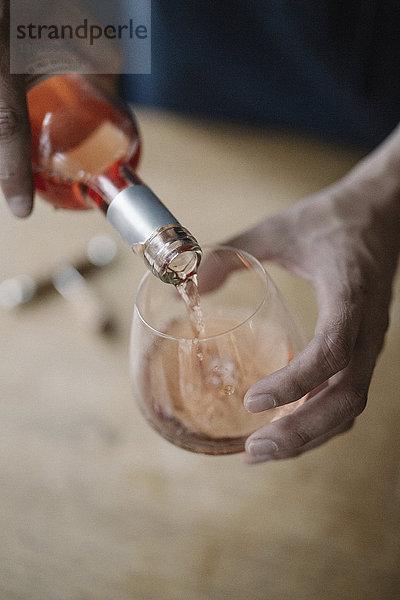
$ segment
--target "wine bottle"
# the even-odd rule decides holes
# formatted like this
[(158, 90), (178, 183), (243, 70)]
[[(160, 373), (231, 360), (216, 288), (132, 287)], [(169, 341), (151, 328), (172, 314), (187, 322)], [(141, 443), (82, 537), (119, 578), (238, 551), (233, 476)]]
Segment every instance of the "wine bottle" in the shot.
[(83, 210), (97, 206), (106, 216), (109, 222), (138, 255), (142, 256), (147, 267), (164, 282), (176, 284), (196, 273), (201, 257), (201, 250), (197, 241), (188, 230), (183, 227), (158, 198), (141, 180), (136, 173), (141, 149), (140, 136), (130, 107), (117, 98), (95, 88), (82, 74), (66, 74), (53, 76), (38, 83), (29, 90), (27, 97), (31, 128), (31, 154), (35, 186), (41, 197), (50, 202), (56, 208)]

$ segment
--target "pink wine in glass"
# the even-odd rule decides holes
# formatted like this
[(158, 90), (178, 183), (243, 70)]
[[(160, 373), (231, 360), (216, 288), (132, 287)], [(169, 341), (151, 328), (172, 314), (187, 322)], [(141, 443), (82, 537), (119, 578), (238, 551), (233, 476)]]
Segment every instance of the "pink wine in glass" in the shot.
[(257, 260), (246, 252), (228, 247), (203, 248), (203, 258), (196, 277), (189, 279), (177, 286), (182, 298), (172, 286), (165, 286), (148, 274), (143, 278), (137, 294), (132, 327), (131, 344), (131, 375), (135, 397), (146, 419), (159, 434), (172, 443), (185, 449), (206, 454), (227, 454), (242, 451), (247, 437), (259, 428), (274, 420), (283, 418), (302, 404), (305, 399), (256, 414), (248, 413), (242, 403), (247, 390), (258, 381), (286, 366), (305, 344), (303, 333), (271, 279)]

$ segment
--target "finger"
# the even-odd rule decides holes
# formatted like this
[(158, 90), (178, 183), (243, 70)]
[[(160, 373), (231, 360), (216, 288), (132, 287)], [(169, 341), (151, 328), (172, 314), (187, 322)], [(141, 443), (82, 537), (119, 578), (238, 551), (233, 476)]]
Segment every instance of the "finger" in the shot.
[(281, 458), (295, 456), (312, 448), (327, 440), (362, 412), (366, 403), (367, 391), (362, 392), (355, 386), (349, 384), (344, 385), (340, 382), (330, 387), (306, 402), (292, 413), (273, 422), (262, 428), (250, 436), (246, 443), (246, 451), (253, 457), (269, 455), (271, 457)]
[(316, 335), (302, 351), (292, 359), (288, 365), (259, 381), (249, 389), (244, 398), (245, 408), (251, 412), (259, 412), (268, 408), (279, 406), (296, 401), (321, 385), (334, 375), (346, 367), (349, 363), (360, 326), (360, 307), (356, 307), (356, 303), (349, 303), (343, 297), (332, 297), (327, 300), (328, 304), (320, 312), (316, 329)]
[(296, 243), (296, 237), (290, 233), (292, 224), (292, 211), (283, 211), (267, 217), (261, 221), (255, 226), (232, 238), (226, 241), (225, 244), (231, 246), (244, 250), (256, 257), (259, 261), (268, 260), (272, 260), (284, 265), (289, 269), (295, 270), (296, 268), (292, 261), (287, 261), (286, 256), (289, 249), (293, 254), (293, 247)]
[(315, 396), (325, 389), (329, 386), (329, 380), (324, 382), (316, 388), (307, 394), (307, 398), (308, 400)]
[(24, 217), (31, 213), (33, 202), (33, 185), (31, 169), (30, 144), (30, 131), (28, 114), (26, 102), (25, 81), (23, 76), (10, 75), (9, 68), (8, 32), (5, 18), (0, 25), (0, 32), (3, 42), (0, 60), (0, 186), (12, 212), (17, 216)]
[[(350, 430), (354, 424), (354, 420), (350, 420), (329, 432), (321, 436), (299, 448), (286, 451), (258, 454), (257, 452), (251, 453), (250, 451), (246, 451), (243, 455), (243, 459), (246, 464), (256, 464), (272, 460), (277, 460), (297, 457), (310, 450), (319, 447), (335, 437)], [(246, 445), (246, 449), (250, 446)]]
[(220, 249), (216, 248), (210, 253), (208, 253), (203, 256), (197, 273), (199, 290), (200, 294), (206, 294), (221, 286), (228, 276), (231, 273), (237, 269), (240, 261), (235, 253), (228, 253), (221, 247)]
[(377, 318), (373, 326), (369, 323), (364, 322), (360, 330), (352, 359), (348, 367), (331, 378), (330, 385), (308, 400), (292, 413), (265, 426), (250, 436), (246, 443), (246, 451), (254, 457), (273, 455), (278, 458), (283, 457), (295, 456), (319, 444), (321, 440), (328, 439), (336, 431), (359, 415), (365, 408), (368, 390), (377, 356), (381, 348), (385, 329), (385, 315)]
[[(252, 228), (229, 240), (225, 241), (222, 245), (244, 251), (261, 261), (268, 259), (275, 260), (293, 271), (297, 269), (282, 258), (283, 249), (288, 247), (285, 241), (288, 230), (289, 217), (287, 211), (268, 217)], [(207, 293), (220, 286), (231, 273), (246, 266), (245, 255), (228, 255), (222, 251), (215, 250), (211, 256), (204, 256), (198, 272), (199, 289), (201, 293)], [(295, 243), (292, 236), (291, 245)]]
[(254, 268), (254, 258), (244, 251), (230, 246), (222, 246), (214, 248), (210, 251), (205, 252), (198, 270), (198, 284), (200, 293), (205, 294), (219, 287), (231, 273), (238, 270), (245, 269), (249, 270)]

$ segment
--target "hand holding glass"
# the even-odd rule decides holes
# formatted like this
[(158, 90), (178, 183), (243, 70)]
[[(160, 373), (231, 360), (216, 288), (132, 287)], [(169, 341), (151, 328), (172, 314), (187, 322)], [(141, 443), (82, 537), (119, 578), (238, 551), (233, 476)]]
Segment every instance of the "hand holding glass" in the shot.
[(196, 337), (185, 304), (174, 286), (164, 284), (149, 274), (145, 275), (138, 290), (134, 312), (130, 355), (134, 393), (145, 418), (163, 437), (176, 445), (191, 451), (212, 454), (226, 454), (243, 451), (246, 438), (258, 428), (296, 409), (304, 400), (256, 414), (249, 414), (243, 406), (243, 398), (248, 389), (259, 380), (286, 365), (304, 345), (304, 336), (296, 320), (289, 311), (273, 282), (259, 262), (246, 252), (226, 247), (206, 248), (198, 273), (198, 280), (204, 328), (201, 336)]

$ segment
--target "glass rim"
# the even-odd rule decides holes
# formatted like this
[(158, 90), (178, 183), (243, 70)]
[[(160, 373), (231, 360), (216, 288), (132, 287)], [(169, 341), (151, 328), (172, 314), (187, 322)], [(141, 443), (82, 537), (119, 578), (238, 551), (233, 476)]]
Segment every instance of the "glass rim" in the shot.
[[(205, 337), (199, 338), (199, 342), (205, 342), (216, 339), (231, 333), (244, 325), (252, 319), (263, 307), (270, 291), (269, 287), (271, 279), (266, 270), (260, 261), (250, 253), (242, 249), (227, 245), (209, 245), (200, 247), (205, 251), (210, 250), (214, 251), (221, 250), (230, 250), (240, 253), (251, 260), (259, 268), (263, 278), (264, 288), (264, 293), (261, 300), (253, 312), (247, 318), (242, 320), (239, 324), (229, 328), (220, 333)], [(134, 311), (139, 317), (142, 323), (151, 331), (159, 337), (173, 341), (187, 341), (197, 339), (194, 337), (179, 337), (160, 331), (146, 320), (140, 310), (138, 304), (138, 298), (144, 285), (149, 277), (156, 277), (148, 270), (140, 280), (135, 296)], [(165, 283), (162, 285), (173, 285)]]

